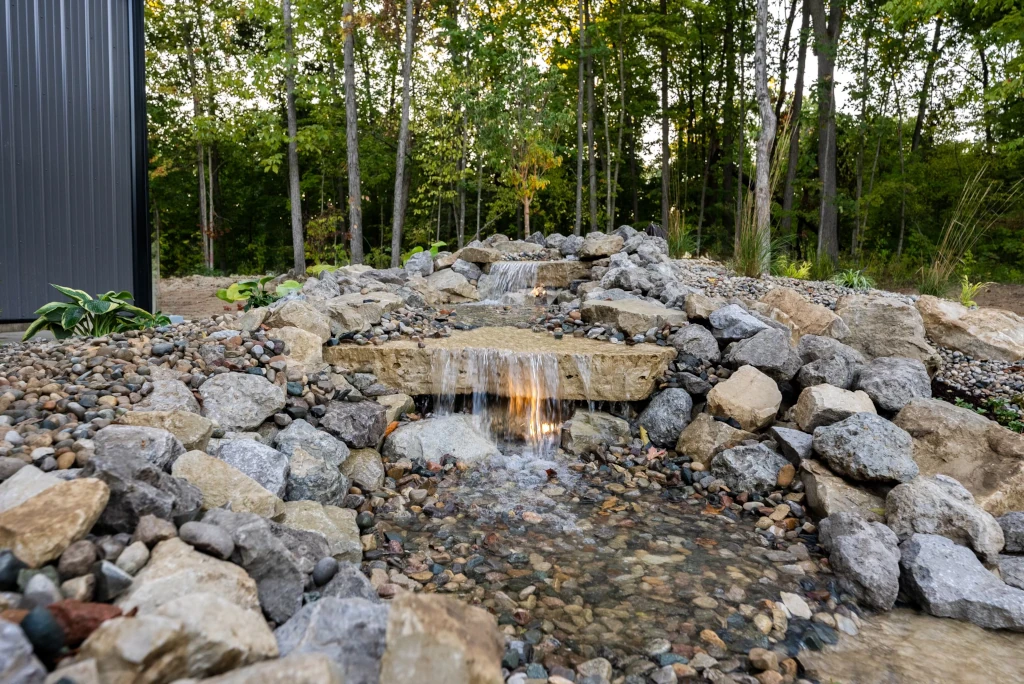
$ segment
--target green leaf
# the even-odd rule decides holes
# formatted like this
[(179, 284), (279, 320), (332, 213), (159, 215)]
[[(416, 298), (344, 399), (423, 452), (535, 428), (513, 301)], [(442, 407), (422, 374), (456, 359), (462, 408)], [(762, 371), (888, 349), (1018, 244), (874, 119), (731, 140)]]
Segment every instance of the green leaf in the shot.
[(25, 332), (22, 338), (22, 341), (26, 341), (31, 338), (39, 332), (47, 328), (49, 321), (44, 318), (39, 318), (32, 322), (32, 323)]
[(58, 285), (51, 284), (52, 287), (68, 297), (80, 303), (84, 301), (88, 301), (93, 299), (89, 294), (83, 291)]
[[(73, 306), (64, 310), (61, 320), (61, 326), (68, 331), (74, 331), (75, 328), (81, 321), (86, 314), (86, 309), (81, 307)], [(88, 304), (94, 303), (96, 300), (89, 300)]]
[(276, 293), (279, 298), (301, 289), (302, 285), (298, 282), (294, 280), (287, 280), (277, 286)]
[(87, 300), (83, 305), (86, 310), (93, 314), (100, 315), (107, 313), (119, 307), (119, 305), (113, 302), (101, 300)]
[(35, 311), (35, 315), (42, 317), (51, 312), (61, 308), (69, 306), (69, 304), (65, 302), (51, 302), (46, 304)]

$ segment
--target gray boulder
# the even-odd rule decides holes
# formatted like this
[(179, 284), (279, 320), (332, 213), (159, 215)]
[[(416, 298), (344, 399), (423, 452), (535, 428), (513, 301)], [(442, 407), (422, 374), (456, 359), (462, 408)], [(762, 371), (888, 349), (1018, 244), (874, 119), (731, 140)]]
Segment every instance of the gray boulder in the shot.
[(724, 361), (734, 367), (749, 365), (753, 366), (779, 383), (791, 381), (801, 367), (800, 357), (790, 345), (790, 333), (772, 328), (768, 328), (757, 333), (753, 336), (730, 345), (724, 356)]
[(269, 382), (264, 376), (245, 373), (230, 372), (216, 375), (204, 382), (199, 391), (203, 399), (202, 415), (216, 421), (223, 429), (252, 430), (257, 428), (268, 418), (285, 407), (286, 399), (284, 388)]
[(576, 409), (572, 418), (563, 428), (560, 445), (567, 451), (577, 455), (590, 454), (599, 454), (610, 446), (624, 447), (629, 444), (631, 434), (628, 422), (604, 412)]
[(320, 422), (321, 426), (353, 448), (377, 448), (386, 428), (386, 408), (375, 401), (346, 402), (332, 401)]
[(842, 357), (854, 367), (858, 367), (866, 363), (865, 357), (858, 351), (852, 347), (841, 342), (835, 338), (815, 335), (802, 335), (797, 345), (797, 351), (804, 363), (809, 363), (816, 360), (838, 357)]
[(819, 526), (819, 542), (829, 553), (829, 562), (834, 573), (838, 576), (841, 587), (861, 603), (882, 611), (891, 609), (896, 601), (899, 589), (899, 563), (900, 559), (899, 540), (892, 530), (879, 522), (867, 522), (856, 513), (838, 512), (822, 520)]
[(234, 439), (221, 441), (215, 457), (233, 466), (279, 498), (285, 498), (289, 472), (289, 460), (286, 455), (266, 445), (251, 439)]
[(433, 258), (429, 251), (421, 251), (410, 256), (404, 265), (405, 271), (411, 275), (420, 275), (425, 277), (431, 275), (434, 271)]
[(785, 458), (763, 444), (742, 445), (720, 452), (711, 461), (711, 473), (714, 477), (722, 479), (734, 492), (756, 492), (763, 493), (776, 488), (779, 470), (789, 463)]
[(931, 477), (919, 477), (907, 483), (896, 486), (888, 494), (886, 500), (886, 522), (902, 541), (915, 533), (939, 535), (972, 549), (987, 563), (994, 563), (1004, 546), (1004, 533), (994, 517), (975, 504), (974, 496), (956, 480), (947, 476), (939, 474)]
[(692, 397), (682, 388), (667, 388), (654, 397), (639, 417), (638, 422), (646, 431), (651, 442), (658, 446), (673, 448), (678, 440), (680, 434), (690, 422), (693, 406)]
[(582, 236), (572, 235), (568, 235), (558, 246), (559, 251), (563, 257), (564, 256), (578, 255), (583, 243), (584, 239)]
[(479, 280), (482, 274), (482, 270), (475, 264), (461, 259), (457, 259), (450, 269), (463, 276), (469, 281)]
[(797, 381), (803, 388), (820, 384), (829, 384), (848, 390), (854, 383), (861, 368), (866, 362), (862, 354), (853, 348), (831, 337), (812, 335), (803, 335), (797, 346), (797, 352), (803, 364), (797, 375)]
[(778, 426), (774, 426), (769, 429), (769, 433), (775, 440), (784, 456), (795, 465), (799, 465), (803, 461), (813, 457), (813, 435), (797, 430)]
[(671, 335), (668, 341), (678, 351), (695, 357), (705, 362), (716, 363), (720, 360), (720, 351), (718, 342), (712, 333), (702, 326), (695, 324), (682, 326), (676, 333)]
[(12, 684), (42, 684), (47, 677), (47, 671), (34, 655), (33, 647), (19, 626), (6, 620), (0, 619), (0, 682), (8, 682)]
[(158, 468), (169, 472), (171, 466), (177, 457), (185, 453), (184, 445), (171, 433), (164, 429), (149, 427), (118, 425), (110, 425), (97, 432), (93, 439), (96, 446), (96, 453), (107, 455), (113, 458), (119, 458), (126, 455), (134, 455), (141, 456)]
[(338, 570), (334, 576), (320, 591), (322, 597), (332, 597), (340, 599), (359, 598), (364, 599), (372, 603), (381, 603), (376, 590), (362, 572), (357, 564), (350, 562), (344, 561), (339, 563)]
[(998, 567), (1002, 578), (1005, 583), (1010, 586), (1019, 589), (1024, 589), (1024, 556), (1018, 556), (1000, 555), (998, 561)]
[(337, 505), (347, 492), (350, 485), (349, 479), (339, 470), (351, 453), (346, 445), (326, 432), (318, 430), (304, 420), (299, 419), (294, 421), (275, 437), (275, 447), (289, 458), (289, 469), (285, 499), (289, 501), (302, 500), (313, 500), (324, 504)]
[[(287, 524), (270, 521), (270, 529), (273, 535), (284, 544), (302, 573), (306, 575), (310, 574), (319, 560), (332, 555), (331, 545), (323, 534), (317, 531), (292, 527)], [(285, 518), (287, 522), (287, 513)]]
[(831, 425), (816, 428), (813, 435), (813, 449), (828, 465), (833, 471), (859, 481), (896, 482), (908, 482), (918, 475), (918, 467), (912, 456), (912, 439), (908, 433), (887, 420), (871, 413), (859, 413)]
[(143, 401), (132, 407), (136, 411), (163, 411), (182, 410), (196, 414), (200, 413), (200, 407), (198, 402), (187, 385), (179, 380), (165, 379), (157, 379), (152, 382), (152, 390)]
[(948, 538), (936, 535), (915, 534), (900, 545), (902, 578), (906, 591), (924, 610), (933, 615), (969, 621), (984, 628), (1024, 631), (1024, 591), (1007, 585), (986, 569), (971, 550), (956, 544)]
[(437, 462), (447, 455), (451, 455), (461, 462), (474, 462), (500, 456), (500, 452), (490, 438), (478, 429), (471, 416), (464, 414), (445, 415), (403, 424), (393, 431), (384, 442), (382, 454), (392, 460), (407, 458), (416, 461), (420, 460)]
[(931, 382), (924, 364), (920, 360), (897, 357), (880, 357), (871, 361), (860, 370), (855, 387), (866, 392), (880, 410), (894, 413), (899, 411), (913, 398), (931, 398)]
[(276, 629), (275, 634), (281, 658), (291, 654), (322, 653), (328, 656), (341, 670), (345, 684), (378, 684), (380, 677), (380, 662), (384, 652), (389, 610), (387, 605), (358, 598), (341, 599), (332, 597), (327, 597), (303, 607), (291, 620)]
[(730, 304), (714, 310), (708, 317), (713, 329), (714, 337), (720, 340), (733, 341), (752, 337), (758, 333), (771, 327), (754, 316), (737, 304)]
[(177, 533), (180, 539), (199, 551), (223, 560), (229, 559), (234, 551), (234, 544), (231, 534), (221, 527), (204, 522), (190, 521), (181, 526)]
[(1004, 534), (1005, 545), (1004, 550), (1008, 553), (1024, 553), (1024, 512), (1017, 511), (1005, 514), (996, 520), (1002, 529)]

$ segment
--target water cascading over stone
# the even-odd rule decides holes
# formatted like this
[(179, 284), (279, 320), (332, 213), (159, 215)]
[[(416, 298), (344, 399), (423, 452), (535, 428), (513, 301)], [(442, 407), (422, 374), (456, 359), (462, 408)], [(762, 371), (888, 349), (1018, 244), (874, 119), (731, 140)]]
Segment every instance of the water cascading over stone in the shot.
[(486, 301), (497, 301), (505, 294), (534, 288), (537, 284), (538, 270), (538, 263), (530, 261), (502, 261), (491, 264), (488, 274), (481, 281), (481, 296)]

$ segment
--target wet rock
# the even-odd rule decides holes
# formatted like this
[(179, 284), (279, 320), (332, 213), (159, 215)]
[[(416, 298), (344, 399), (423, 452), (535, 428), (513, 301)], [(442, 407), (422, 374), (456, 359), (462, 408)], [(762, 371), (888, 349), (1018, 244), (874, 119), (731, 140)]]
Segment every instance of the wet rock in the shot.
[(286, 498), (291, 501), (307, 499), (326, 504), (338, 504), (349, 488), (349, 480), (338, 470), (350, 456), (349, 449), (343, 442), (322, 431), (316, 429), (304, 420), (299, 419), (293, 422), (275, 438), (275, 444), (280, 452), (289, 457), (290, 467), (288, 475)]
[(669, 388), (656, 395), (640, 415), (638, 421), (639, 425), (644, 427), (652, 443), (659, 446), (672, 447), (678, 441), (680, 434), (689, 424), (693, 405), (691, 397), (685, 390), (677, 388)]
[(368, 449), (352, 449), (348, 458), (341, 464), (341, 472), (353, 482), (368, 492), (376, 491), (383, 486), (385, 472), (381, 456), (376, 450)]
[(869, 396), (862, 391), (851, 392), (831, 385), (824, 384), (803, 388), (792, 415), (802, 431), (813, 433), (816, 428), (839, 422), (857, 413), (876, 413), (875, 408)]
[(149, 427), (136, 427), (124, 425), (112, 425), (98, 431), (94, 438), (97, 454), (117, 459), (132, 455), (140, 456), (161, 470), (169, 471), (176, 458), (186, 452), (181, 443), (170, 431)]
[(679, 436), (675, 448), (678, 453), (690, 456), (693, 460), (706, 466), (710, 466), (712, 459), (719, 451), (733, 447), (748, 439), (757, 439), (755, 434), (735, 428), (725, 422), (715, 419), (707, 413), (700, 413), (686, 427)]
[(29, 684), (41, 684), (47, 676), (46, 670), (33, 653), (33, 647), (19, 626), (0, 618), (0, 681)]
[(479, 280), (483, 272), (476, 264), (458, 257), (451, 267), (451, 270), (463, 276), (469, 281)]
[(721, 452), (711, 460), (711, 474), (725, 481), (732, 490), (739, 492), (766, 492), (775, 488), (779, 472), (788, 462), (783, 457), (762, 444), (742, 445)]
[(276, 497), (283, 499), (286, 495), (289, 471), (289, 460), (287, 455), (255, 440), (247, 439), (232, 439), (221, 442), (216, 454), (216, 458), (237, 469)]
[(870, 413), (859, 413), (841, 421), (815, 430), (813, 441), (814, 450), (834, 471), (858, 481), (907, 482), (918, 475), (918, 467), (912, 457), (912, 439), (905, 431), (881, 417)]
[(782, 396), (775, 382), (769, 377), (752, 366), (743, 366), (723, 382), (719, 382), (707, 395), (709, 413), (718, 416), (735, 419), (743, 429), (753, 432), (771, 424), (774, 420), (782, 401)]
[(446, 416), (436, 417), (401, 425), (386, 438), (382, 452), (384, 456), (392, 460), (406, 459), (439, 462), (445, 455), (451, 455), (461, 462), (471, 463), (500, 456), (500, 452), (495, 444), (477, 428), (472, 417), (463, 413)]
[(767, 328), (750, 337), (738, 341), (728, 347), (724, 356), (724, 362), (733, 367), (748, 365), (756, 368), (777, 382), (790, 382), (801, 368), (801, 358), (790, 345), (790, 337), (786, 332), (771, 328)]
[(374, 401), (348, 402), (332, 401), (321, 421), (321, 426), (353, 448), (377, 448), (385, 430), (386, 409)]
[(193, 521), (183, 524), (179, 531), (180, 539), (197, 550), (222, 560), (227, 560), (232, 556), (234, 549), (234, 543), (229, 532), (217, 526), (206, 523)]
[(603, 412), (577, 409), (569, 423), (563, 427), (561, 442), (562, 446), (566, 451), (578, 455), (590, 453), (599, 453), (608, 446), (626, 446), (630, 439), (629, 425), (626, 421)]
[(376, 401), (384, 406), (386, 410), (386, 422), (389, 424), (400, 419), (405, 414), (415, 412), (415, 405), (412, 398), (408, 394), (396, 393), (377, 397)]
[(885, 510), (885, 502), (884, 498), (851, 483), (836, 475), (817, 460), (807, 459), (801, 463), (800, 476), (805, 488), (808, 504), (812, 511), (820, 517), (828, 517), (840, 512), (856, 513), (869, 522), (884, 522)]
[(880, 523), (864, 521), (857, 513), (838, 512), (821, 521), (819, 527), (819, 540), (823, 547), (830, 552), (829, 561), (833, 570), (839, 578), (841, 587), (860, 602), (878, 610), (890, 610), (895, 603), (899, 589), (899, 540), (892, 530)]
[(683, 326), (669, 338), (669, 343), (680, 352), (688, 354), (708, 363), (718, 363), (720, 359), (720, 351), (717, 340), (706, 328), (700, 325), (693, 324)]
[(911, 400), (917, 398), (931, 398), (931, 381), (923, 364), (916, 359), (880, 357), (873, 360), (861, 369), (854, 386), (868, 394), (879, 409), (892, 413), (898, 412)]
[(284, 389), (271, 383), (262, 376), (252, 374), (232, 373), (223, 373), (212, 377), (202, 384), (200, 391), (203, 401), (202, 415), (215, 421), (224, 429), (252, 430), (258, 427), (268, 418), (284, 408), (286, 398)]
[(179, 458), (172, 469), (172, 474), (190, 483), (202, 492), (202, 509), (207, 510), (228, 506), (234, 511), (254, 513), (263, 517), (278, 517), (284, 512), (284, 504), (282, 500), (243, 472), (222, 460), (207, 455), (198, 451), (192, 451)]
[[(192, 412), (179, 409), (167, 411), (150, 411), (144, 412), (137, 409), (126, 413), (117, 420), (119, 425), (142, 427), (164, 430), (172, 434), (181, 444), (185, 451), (196, 450), (205, 451), (213, 431), (213, 422), (199, 415), (198, 411)], [(107, 428), (98, 432), (97, 437), (102, 433), (111, 428)]]
[(362, 558), (362, 548), (359, 538), (359, 531), (355, 521), (356, 514), (354, 510), (319, 504), (314, 501), (292, 501), (284, 504), (284, 514), (280, 522), (286, 526), (321, 534), (328, 542), (331, 555), (339, 561), (361, 562)]

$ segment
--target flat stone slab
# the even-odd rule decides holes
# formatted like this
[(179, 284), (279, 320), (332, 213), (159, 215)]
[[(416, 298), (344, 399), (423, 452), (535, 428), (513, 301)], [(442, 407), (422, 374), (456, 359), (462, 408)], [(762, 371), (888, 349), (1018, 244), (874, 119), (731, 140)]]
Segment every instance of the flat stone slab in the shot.
[(346, 344), (323, 349), (327, 363), (344, 366), (355, 372), (375, 373), (380, 382), (412, 395), (435, 394), (468, 394), (485, 386), (489, 393), (501, 396), (529, 395), (579, 401), (638, 401), (647, 398), (676, 355), (675, 348), (646, 344), (629, 346), (582, 338), (555, 339), (550, 335), (512, 327), (486, 327), (468, 331), (455, 331), (449, 338), (425, 339), (423, 349), (415, 341), (403, 339), (388, 342), (379, 346)]

